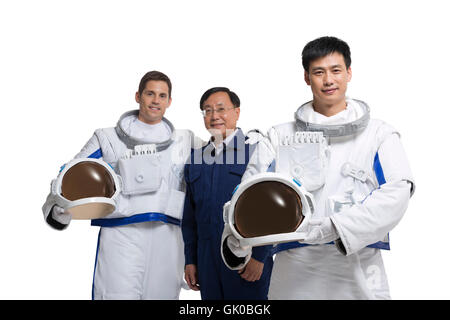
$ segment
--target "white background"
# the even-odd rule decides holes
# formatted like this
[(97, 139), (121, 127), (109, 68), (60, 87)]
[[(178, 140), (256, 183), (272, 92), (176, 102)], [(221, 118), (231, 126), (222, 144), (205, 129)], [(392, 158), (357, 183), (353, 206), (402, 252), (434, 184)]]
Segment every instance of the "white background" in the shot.
[[(351, 46), (353, 76), (347, 95), (369, 102), (373, 118), (380, 118), (399, 129), (417, 184), (417, 190), (402, 221), (391, 233), (391, 251), (383, 253), (393, 299), (449, 299), (450, 273), (449, 245), (450, 225), (448, 174), (449, 63), (448, 14), (443, 1), (243, 1), (47, 1), (18, 1), (1, 1), (0, 8), (0, 71), (1, 141), (0, 299), (90, 299), (98, 229), (85, 221), (73, 221), (65, 232), (54, 231), (43, 222), (41, 207), (49, 190), (50, 180), (56, 176), (60, 167), (78, 152), (96, 128), (113, 126), (123, 112), (137, 108), (134, 97), (139, 80), (147, 70), (161, 70), (173, 81), (173, 103), (165, 115), (179, 128), (189, 128), (204, 139), (208, 137), (199, 112), (198, 101), (205, 90), (214, 86), (228, 86), (242, 98), (240, 125), (246, 131), (254, 127), (265, 131), (272, 125), (292, 120), (295, 109), (312, 96), (304, 81), (301, 63), (301, 50), (308, 41), (323, 35), (332, 35), (344, 39)], [(198, 299), (200, 294), (182, 290), (181, 299)]]

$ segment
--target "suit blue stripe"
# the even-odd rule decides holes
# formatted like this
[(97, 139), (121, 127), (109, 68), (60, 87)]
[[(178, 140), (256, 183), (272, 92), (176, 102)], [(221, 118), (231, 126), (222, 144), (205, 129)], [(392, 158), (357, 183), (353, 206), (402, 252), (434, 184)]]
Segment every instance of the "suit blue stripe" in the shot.
[(137, 214), (129, 217), (117, 218), (111, 218), (95, 219), (91, 220), (91, 226), (111, 227), (115, 227), (130, 224), (151, 221), (159, 221), (174, 224), (180, 226), (181, 224), (180, 220), (166, 215), (161, 213), (153, 212), (146, 212), (148, 213)]
[(386, 182), (381, 164), (379, 158), (378, 151), (375, 156), (374, 162), (373, 166), (375, 174), (378, 181), (378, 184), (381, 185), (385, 184)]
[[(279, 252), (295, 248), (310, 246), (309, 244), (302, 243), (296, 242), (298, 241), (294, 241), (292, 242), (283, 243), (276, 245), (273, 249), (272, 254), (275, 254)], [(388, 242), (379, 241), (375, 243), (367, 246), (367, 247), (372, 248), (387, 250), (390, 250), (390, 246), (389, 242)], [(334, 244), (334, 242), (329, 242), (328, 245)]]
[(98, 159), (102, 157), (102, 152), (101, 148), (99, 148), (90, 155), (89, 154), (88, 158), (93, 158)]

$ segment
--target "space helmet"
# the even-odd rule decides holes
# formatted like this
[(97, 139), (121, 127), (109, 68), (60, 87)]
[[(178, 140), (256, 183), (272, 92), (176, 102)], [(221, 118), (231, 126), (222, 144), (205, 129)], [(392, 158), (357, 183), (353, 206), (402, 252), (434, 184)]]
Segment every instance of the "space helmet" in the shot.
[(63, 208), (70, 213), (73, 219), (85, 220), (103, 218), (115, 210), (117, 205), (116, 200), (121, 188), (121, 180), (119, 175), (117, 175), (109, 164), (100, 159), (88, 158), (79, 158), (71, 161), (63, 166), (57, 178), (52, 183), (52, 191), (57, 205)]
[(253, 176), (243, 182), (236, 188), (230, 201), (225, 204), (223, 214), (224, 222), (231, 232), (239, 241), (242, 246), (256, 246), (303, 240), (305, 235), (307, 223), (314, 211), (314, 198), (302, 185), (300, 181), (279, 173), (265, 172)]

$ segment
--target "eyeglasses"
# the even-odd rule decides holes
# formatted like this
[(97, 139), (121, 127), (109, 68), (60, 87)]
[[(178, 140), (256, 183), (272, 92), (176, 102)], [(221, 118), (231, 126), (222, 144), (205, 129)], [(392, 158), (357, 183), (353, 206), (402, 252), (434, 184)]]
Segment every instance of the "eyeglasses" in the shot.
[(226, 112), (230, 110), (235, 108), (236, 107), (227, 108), (223, 107), (219, 107), (215, 109), (213, 108), (206, 108), (202, 110), (201, 110), (203, 117), (208, 117), (212, 116), (213, 112), (214, 112), (219, 115), (223, 115)]

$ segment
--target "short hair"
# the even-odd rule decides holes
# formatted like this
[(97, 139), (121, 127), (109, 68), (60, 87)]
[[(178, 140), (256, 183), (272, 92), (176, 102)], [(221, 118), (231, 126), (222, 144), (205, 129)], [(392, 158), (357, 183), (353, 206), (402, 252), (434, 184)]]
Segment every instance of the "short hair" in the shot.
[(315, 60), (336, 52), (343, 55), (347, 70), (351, 64), (351, 54), (349, 46), (346, 42), (335, 37), (324, 36), (311, 41), (307, 43), (302, 52), (302, 64), (305, 71), (309, 72), (310, 63)]
[(200, 100), (200, 109), (203, 110), (203, 105), (206, 100), (213, 94), (219, 92), (226, 92), (228, 95), (234, 107), (236, 108), (240, 107), (240, 100), (236, 93), (225, 87), (214, 87), (212, 88), (207, 90), (202, 96)]
[(163, 81), (167, 84), (169, 92), (168, 91), (169, 97), (170, 99), (171, 97), (172, 85), (170, 80), (168, 76), (161, 72), (157, 71), (150, 71), (145, 74), (140, 81), (138, 91), (140, 95), (141, 95), (145, 88), (148, 81)]

